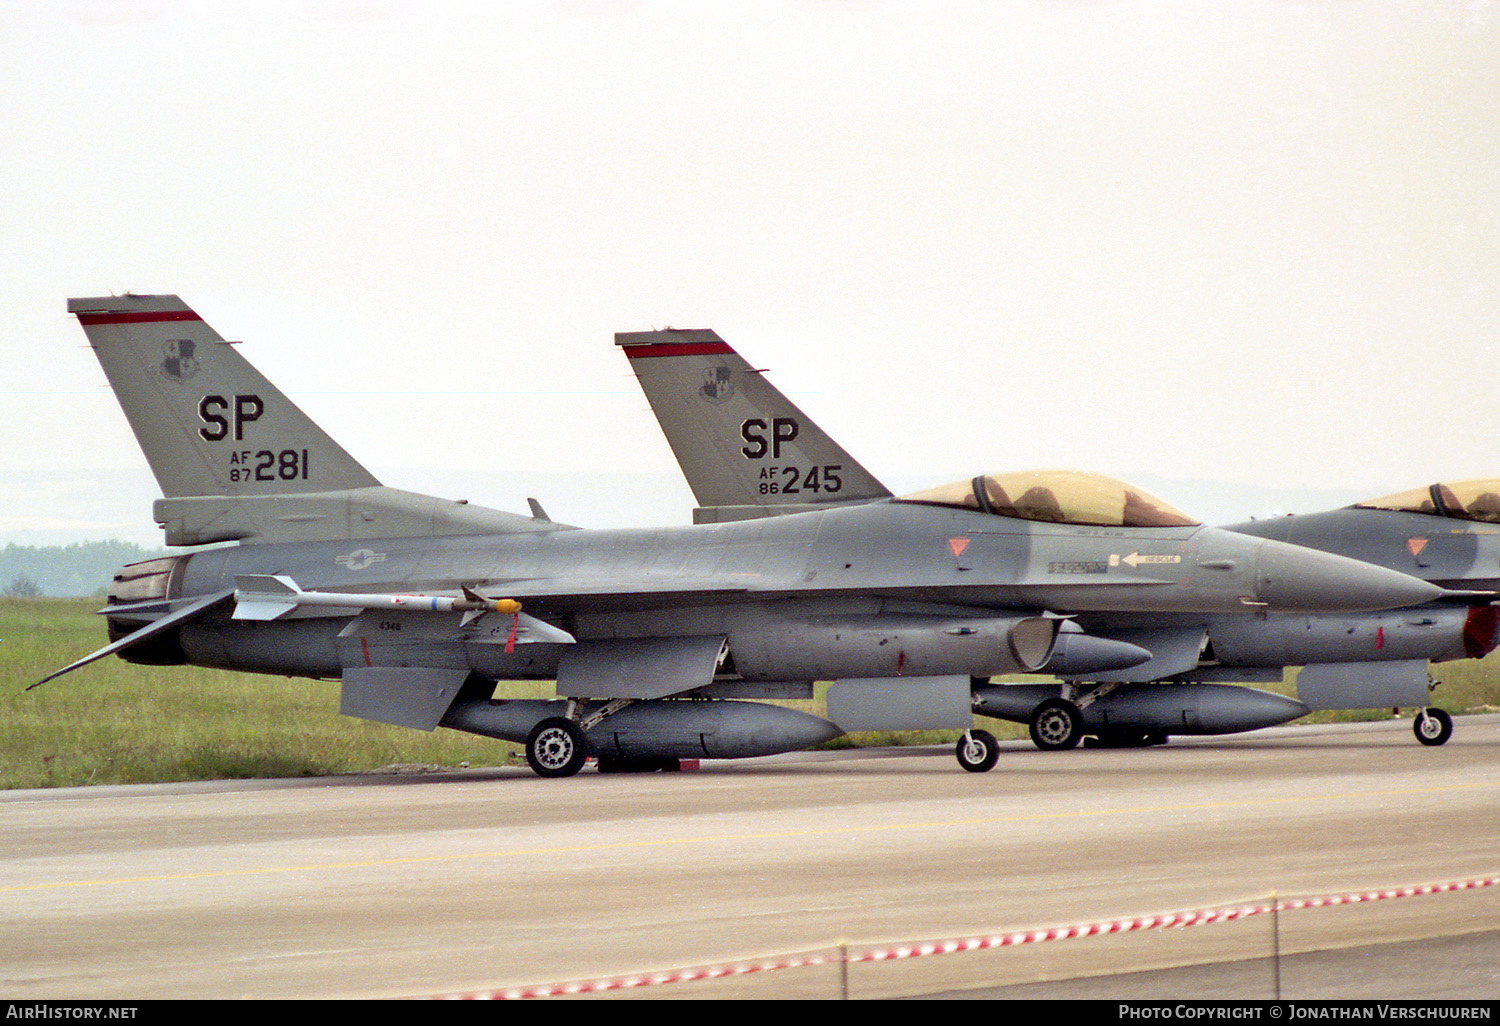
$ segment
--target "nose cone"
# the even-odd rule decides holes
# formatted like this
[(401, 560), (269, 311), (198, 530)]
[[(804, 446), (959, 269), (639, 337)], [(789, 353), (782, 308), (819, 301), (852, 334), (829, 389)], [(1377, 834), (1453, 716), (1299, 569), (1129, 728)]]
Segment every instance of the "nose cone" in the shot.
[(1266, 540), (1261, 543), (1256, 560), (1255, 599), (1275, 609), (1321, 611), (1368, 611), (1420, 605), (1434, 600), (1442, 594), (1442, 588), (1402, 573), (1333, 554), (1274, 541)]

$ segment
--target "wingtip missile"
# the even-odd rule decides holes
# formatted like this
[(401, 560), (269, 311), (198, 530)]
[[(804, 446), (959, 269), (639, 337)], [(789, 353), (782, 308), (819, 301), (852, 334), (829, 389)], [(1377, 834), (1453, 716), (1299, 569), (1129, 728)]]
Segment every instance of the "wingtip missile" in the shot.
[(280, 575), (242, 575), (236, 577), (236, 619), (259, 620), (278, 619), (300, 608), (316, 608), (353, 610), (382, 609), (445, 612), (520, 614), (523, 605), (515, 599), (486, 597), (470, 587), (463, 587), (461, 597), (451, 595), (323, 592), (302, 590), (291, 577)]

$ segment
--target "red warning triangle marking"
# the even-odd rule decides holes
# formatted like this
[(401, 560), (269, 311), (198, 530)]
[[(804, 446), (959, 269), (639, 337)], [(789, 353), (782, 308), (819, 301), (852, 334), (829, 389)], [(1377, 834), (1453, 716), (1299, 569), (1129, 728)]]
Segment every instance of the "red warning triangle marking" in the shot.
[(1414, 557), (1418, 556), (1426, 546), (1428, 539), (1423, 537), (1408, 538), (1407, 546), (1409, 550)]
[(956, 558), (962, 554), (970, 543), (970, 539), (966, 537), (950, 538), (948, 542), (951, 551)]

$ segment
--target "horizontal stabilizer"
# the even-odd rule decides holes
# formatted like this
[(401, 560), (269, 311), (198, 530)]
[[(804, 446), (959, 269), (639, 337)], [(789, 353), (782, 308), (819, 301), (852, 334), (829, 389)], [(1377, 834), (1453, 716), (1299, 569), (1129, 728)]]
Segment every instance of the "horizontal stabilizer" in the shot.
[(26, 690), (32, 689), (97, 660), (124, 650), (181, 625), (205, 613), (212, 607), (228, 599), (234, 592), (225, 590), (201, 598), (168, 615), (162, 617), (93, 653), (53, 673), (29, 686)]

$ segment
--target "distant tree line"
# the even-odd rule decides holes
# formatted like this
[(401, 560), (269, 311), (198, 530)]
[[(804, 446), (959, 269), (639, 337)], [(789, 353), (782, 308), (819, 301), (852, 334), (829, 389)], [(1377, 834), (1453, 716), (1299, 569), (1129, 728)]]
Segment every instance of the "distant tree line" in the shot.
[(83, 596), (105, 594), (115, 573), (122, 565), (167, 554), (164, 549), (149, 549), (130, 542), (112, 540), (59, 546), (39, 547), (9, 544), (0, 550), (0, 597)]

